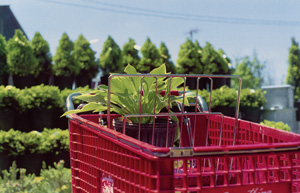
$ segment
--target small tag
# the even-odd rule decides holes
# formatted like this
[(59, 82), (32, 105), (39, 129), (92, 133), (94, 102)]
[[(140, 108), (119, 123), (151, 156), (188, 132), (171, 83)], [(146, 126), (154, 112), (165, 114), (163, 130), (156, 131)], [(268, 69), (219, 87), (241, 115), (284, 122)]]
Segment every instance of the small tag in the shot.
[(113, 178), (111, 176), (104, 173), (102, 174), (101, 185), (102, 188), (101, 189), (102, 191), (100, 192), (105, 193), (113, 193)]

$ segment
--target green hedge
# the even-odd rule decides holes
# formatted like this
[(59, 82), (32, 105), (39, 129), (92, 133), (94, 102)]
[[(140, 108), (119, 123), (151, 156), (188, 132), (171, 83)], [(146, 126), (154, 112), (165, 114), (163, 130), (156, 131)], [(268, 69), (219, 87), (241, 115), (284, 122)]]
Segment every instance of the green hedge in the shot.
[[(75, 92), (87, 92), (92, 90), (87, 87), (80, 87), (75, 90), (68, 89), (60, 90), (55, 86), (40, 85), (21, 90), (11, 86), (0, 86), (0, 110), (5, 109), (3, 110), (13, 109), (26, 111), (33, 108), (42, 109), (61, 108), (65, 112), (65, 102), (68, 95)], [(230, 88), (226, 86), (221, 87), (212, 91), (212, 108), (218, 106), (222, 106), (235, 107), (237, 98), (236, 89)], [(264, 105), (266, 101), (264, 95), (266, 93), (261, 90), (242, 89), (241, 93), (240, 104), (241, 107), (260, 107)], [(204, 90), (200, 90), (199, 93), (204, 99), (208, 104), (210, 100), (210, 92)], [(79, 105), (80, 101), (76, 100), (75, 99), (74, 103)]]
[(32, 131), (28, 133), (22, 132), (15, 130), (11, 129), (8, 131), (0, 131), (0, 153), (3, 154), (13, 156), (28, 154), (33, 153), (43, 154), (51, 152), (57, 154), (63, 151), (69, 151), (69, 134), (68, 130), (54, 129), (47, 129), (45, 128), (42, 132)]
[(264, 121), (260, 123), (260, 124), (274, 128), (275, 128), (287, 131), (291, 131), (291, 128), (286, 124), (282, 122), (277, 122), (265, 120)]
[[(237, 95), (237, 90), (233, 88), (230, 88), (227, 86), (220, 87), (222, 88), (212, 90), (211, 105), (212, 108), (219, 106), (228, 107), (236, 107)], [(264, 96), (265, 92), (260, 89), (256, 90), (248, 89), (242, 89), (240, 95), (240, 107), (250, 107), (259, 108), (265, 104), (266, 100)], [(203, 98), (207, 103), (209, 106), (210, 96), (210, 92), (205, 90), (199, 90), (199, 95), (203, 97)]]
[(2, 111), (13, 110), (25, 112), (31, 109), (46, 109), (61, 108), (65, 111), (65, 101), (68, 95), (75, 92), (91, 91), (88, 86), (84, 87), (80, 87), (75, 90), (65, 89), (60, 91), (58, 87), (54, 86), (45, 85), (41, 85), (35, 86), (28, 88), (22, 89), (22, 90), (9, 85), (10, 86), (0, 86), (0, 110)]

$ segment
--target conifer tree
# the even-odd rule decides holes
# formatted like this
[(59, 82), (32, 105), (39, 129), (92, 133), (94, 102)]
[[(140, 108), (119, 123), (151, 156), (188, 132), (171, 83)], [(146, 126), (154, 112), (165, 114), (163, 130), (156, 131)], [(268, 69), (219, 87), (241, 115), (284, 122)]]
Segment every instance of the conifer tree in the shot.
[(203, 65), (203, 73), (206, 74), (227, 74), (229, 69), (228, 68), (228, 64), (227, 60), (225, 60), (221, 54), (215, 50), (211, 44), (207, 42), (205, 47), (203, 47), (201, 55), (201, 62)]
[(80, 66), (76, 63), (75, 64), (74, 58), (72, 54), (73, 48), (73, 43), (70, 39), (68, 35), (64, 33), (61, 38), (59, 42), (59, 44), (56, 53), (53, 58), (54, 63), (52, 67), (54, 75), (54, 85), (58, 86), (61, 89), (67, 88), (71, 89), (73, 87), (74, 77), (78, 74), (80, 70)]
[(31, 42), (31, 44), (33, 51), (35, 57), (36, 57), (38, 64), (37, 72), (36, 72), (38, 75), (37, 81), (39, 81), (41, 83), (48, 84), (49, 78), (51, 76), (52, 72), (52, 68), (51, 64), (52, 60), (52, 56), (51, 56), (48, 42), (45, 40), (39, 32), (36, 32)]
[[(244, 88), (257, 89), (261, 87), (263, 80), (262, 75), (262, 71), (265, 66), (265, 63), (259, 61), (255, 52), (252, 59), (248, 56), (243, 58), (236, 61), (236, 67), (233, 73), (233, 75), (237, 75), (241, 77), (242, 79), (242, 88)], [(239, 81), (236, 79), (232, 79), (232, 86), (236, 88), (240, 87), (239, 86)]]
[(286, 83), (291, 85), (295, 87), (295, 91), (294, 96), (295, 100), (296, 100), (300, 99), (300, 51), (298, 41), (297, 43), (294, 37), (292, 39), (292, 44), (289, 50), (288, 62), (289, 62), (288, 70), (286, 79)]
[(106, 76), (110, 74), (111, 73), (118, 73), (122, 72), (123, 68), (121, 66), (121, 51), (119, 47), (116, 43), (112, 38), (113, 37), (109, 36), (108, 37), (104, 43), (99, 59), (100, 66), (103, 72)]
[(162, 58), (162, 63), (166, 65), (166, 68), (167, 72), (176, 73), (176, 70), (174, 64), (170, 59), (171, 57), (167, 48), (165, 44), (166, 43), (161, 42), (159, 49), (159, 52)]
[(35, 72), (36, 74), (38, 64), (36, 59), (33, 53), (33, 50), (30, 44), (30, 43), (23, 34), (21, 30), (17, 29), (19, 30), (16, 30), (14, 36), (10, 39), (8, 40), (7, 45), (7, 62), (9, 69), (10, 74), (22, 77), (30, 75), (34, 75)]
[(152, 70), (158, 67), (163, 64), (162, 61), (161, 57), (158, 50), (155, 45), (155, 43), (154, 45), (148, 37), (141, 49), (141, 52), (143, 56), (140, 61), (137, 67), (137, 71), (143, 73), (148, 73)]
[(55, 75), (58, 76), (63, 76), (68, 77), (77, 75), (79, 73), (80, 67), (74, 61), (74, 59), (72, 55), (73, 46), (73, 42), (70, 40), (69, 36), (65, 33), (64, 32), (59, 42), (58, 49), (57, 47), (56, 53), (53, 58), (54, 63), (53, 66), (53, 70)]
[(122, 65), (123, 67), (129, 64), (136, 68), (140, 60), (140, 57), (138, 55), (138, 50), (134, 47), (136, 44), (134, 40), (130, 38), (128, 42), (124, 44), (121, 52), (122, 54)]
[(186, 42), (181, 45), (180, 48), (178, 55), (177, 64), (177, 73), (184, 74), (201, 74), (202, 72), (202, 68), (203, 68), (199, 59), (200, 58), (200, 54), (194, 43), (188, 38), (187, 38)]
[(7, 85), (8, 83), (8, 74), (9, 76), (8, 70), (7, 59), (6, 42), (5, 38), (0, 33), (0, 85)]
[(91, 79), (95, 77), (98, 72), (98, 64), (96, 61), (95, 56), (95, 52), (91, 49), (89, 41), (81, 34), (78, 38), (74, 43), (74, 48), (72, 54), (74, 58), (76, 65), (80, 66), (80, 71), (78, 75), (76, 77), (77, 86), (81, 86), (90, 85)]

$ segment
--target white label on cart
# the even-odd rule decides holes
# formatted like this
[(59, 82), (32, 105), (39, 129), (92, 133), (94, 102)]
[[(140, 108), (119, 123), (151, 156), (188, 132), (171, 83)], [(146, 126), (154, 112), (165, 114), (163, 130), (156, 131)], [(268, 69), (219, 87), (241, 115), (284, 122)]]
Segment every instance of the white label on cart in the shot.
[(101, 184), (102, 189), (100, 190), (102, 190), (101, 193), (113, 193), (113, 180), (112, 176), (111, 176), (107, 174), (103, 173), (102, 175)]

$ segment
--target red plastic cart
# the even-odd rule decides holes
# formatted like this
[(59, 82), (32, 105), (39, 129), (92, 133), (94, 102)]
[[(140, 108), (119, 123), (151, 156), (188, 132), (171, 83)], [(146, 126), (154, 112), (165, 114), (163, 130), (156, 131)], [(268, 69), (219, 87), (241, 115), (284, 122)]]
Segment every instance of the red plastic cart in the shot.
[[(73, 114), (69, 116), (70, 145), (72, 180), (73, 192), (100, 192), (104, 193), (117, 192), (139, 193), (146, 192), (167, 192), (228, 193), (293, 193), (300, 192), (300, 135), (272, 128), (258, 124), (238, 119), (239, 93), (238, 91), (237, 113), (235, 118), (224, 116), (219, 113), (212, 113), (209, 108), (205, 111), (199, 107), (201, 100), (195, 103), (195, 111), (189, 112), (184, 111), (184, 104), (178, 112), (172, 114), (164, 113), (160, 115), (148, 115), (152, 116), (178, 116), (181, 135), (179, 147), (160, 147), (133, 138), (114, 130), (112, 120), (119, 115), (109, 114), (105, 115), (91, 114), (79, 115)], [(179, 75), (165, 75), (169, 77), (197, 78), (197, 83), (200, 78), (238, 78), (233, 76)], [(70, 110), (74, 107), (70, 102), (74, 94), (68, 97), (68, 104)], [(98, 123), (100, 118), (107, 121), (107, 126), (103, 126)], [(112, 78), (124, 75), (113, 75), (109, 80), (109, 85)], [(141, 74), (141, 78), (149, 75)], [(128, 115), (132, 116), (144, 116), (142, 115)], [(175, 92), (171, 94), (181, 94)]]

